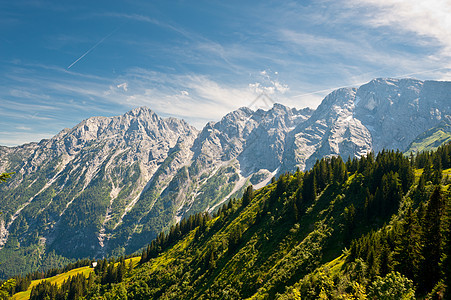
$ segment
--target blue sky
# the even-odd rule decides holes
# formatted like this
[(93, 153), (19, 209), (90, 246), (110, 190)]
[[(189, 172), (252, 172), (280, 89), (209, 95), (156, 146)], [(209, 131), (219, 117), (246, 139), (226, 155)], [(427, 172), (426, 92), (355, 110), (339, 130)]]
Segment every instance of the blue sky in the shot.
[(64, 128), (72, 127), (88, 117), (120, 115), (133, 108), (145, 105), (164, 117), (172, 116), (184, 119), (199, 129), (209, 120), (218, 120), (229, 111), (251, 104), (257, 96), (264, 92), (273, 100), (292, 107), (316, 107), (331, 90), (345, 86), (358, 86), (376, 77), (412, 77), (424, 80), (451, 80), (451, 3), (447, 0), (411, 1), (393, 0), (299, 1), (158, 1), (86, 1), (16, 0), (0, 1), (0, 145), (12, 146), (51, 137)]

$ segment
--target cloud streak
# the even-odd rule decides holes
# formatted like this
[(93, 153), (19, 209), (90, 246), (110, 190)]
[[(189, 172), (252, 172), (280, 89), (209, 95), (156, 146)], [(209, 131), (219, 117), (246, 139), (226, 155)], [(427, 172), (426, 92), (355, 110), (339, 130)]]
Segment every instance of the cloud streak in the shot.
[(118, 31), (120, 27), (118, 27), (115, 29), (107, 35), (100, 40), (93, 46), (83, 54), (77, 59), (68, 66), (67, 69), (68, 70), (72, 67), (82, 59), (96, 48), (101, 44), (107, 39), (113, 35), (114, 33)]
[(367, 24), (376, 27), (396, 27), (398, 30), (412, 32), (419, 36), (432, 38), (440, 43), (444, 48), (442, 54), (449, 56), (451, 48), (451, 20), (450, 16), (451, 10), (451, 2), (446, 0), (412, 1), (406, 0), (355, 0), (349, 2), (358, 7), (364, 6), (372, 8), (366, 13), (369, 18), (366, 19)]
[[(0, 72), (5, 88), (0, 91), (0, 114), (6, 127), (20, 135), (19, 126), (32, 128), (40, 127), (40, 132), (58, 132), (61, 128), (72, 126), (85, 118), (96, 115), (118, 115), (137, 106), (145, 105), (161, 115), (183, 118), (200, 129), (209, 120), (218, 120), (225, 114), (239, 107), (251, 104), (258, 95), (264, 93), (280, 103), (299, 108), (307, 106), (316, 108), (326, 94), (337, 87), (356, 87), (376, 77), (394, 77), (417, 76), (421, 79), (451, 79), (451, 33), (450, 2), (445, 0), (433, 0), (426, 2), (395, 0), (325, 0), (321, 1), (243, 4), (238, 11), (233, 3), (221, 3), (189, 4), (183, 1), (176, 4), (130, 2), (126, 9), (113, 1), (109, 7), (110, 12), (98, 13), (100, 4), (87, 9), (76, 4), (67, 12), (61, 12), (68, 23), (59, 32), (74, 32), (66, 29), (76, 26), (81, 35), (66, 36), (53, 33), (37, 37), (42, 48), (26, 52), (35, 54), (22, 58), (21, 44), (7, 53), (6, 59), (0, 62)], [(83, 42), (85, 46), (97, 40), (86, 43), (86, 33), (93, 28), (111, 28), (123, 24), (98, 41), (66, 67), (68, 54)], [(102, 60), (93, 65), (94, 57), (100, 53), (94, 49), (111, 40), (114, 34), (115, 48), (110, 51), (102, 51)], [(2, 40), (11, 45), (19, 43), (14, 38), (22, 35), (12, 32)], [(197, 16), (195, 20), (180, 17), (180, 13)], [(62, 23), (60, 13), (54, 22)], [(20, 21), (29, 25), (27, 17)], [(82, 62), (83, 68), (76, 67)]]

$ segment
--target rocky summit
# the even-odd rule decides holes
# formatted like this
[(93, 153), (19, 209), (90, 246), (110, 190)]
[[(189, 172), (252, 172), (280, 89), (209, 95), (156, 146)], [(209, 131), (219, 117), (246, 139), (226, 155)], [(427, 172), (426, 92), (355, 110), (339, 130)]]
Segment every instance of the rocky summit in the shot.
[(281, 172), (311, 168), (316, 160), (326, 156), (359, 157), (371, 151), (386, 149), (406, 150), (429, 130), (440, 127), (451, 116), (451, 82), (423, 81), (411, 79), (376, 79), (358, 88), (343, 88), (330, 93), (316, 110), (289, 108), (277, 103), (269, 111), (241, 108), (226, 115), (218, 122), (210, 122), (200, 132), (180, 119), (160, 117), (148, 108), (141, 107), (116, 117), (95, 117), (87, 119), (71, 129), (65, 129), (51, 139), (15, 147), (0, 147), (0, 171), (16, 172), (11, 180), (0, 186), (0, 278), (8, 277), (8, 270), (32, 271), (40, 267), (50, 266), (55, 259), (108, 256), (134, 252), (150, 242), (161, 231), (188, 215), (203, 211), (212, 211), (228, 199), (240, 196), (249, 184), (260, 188)]

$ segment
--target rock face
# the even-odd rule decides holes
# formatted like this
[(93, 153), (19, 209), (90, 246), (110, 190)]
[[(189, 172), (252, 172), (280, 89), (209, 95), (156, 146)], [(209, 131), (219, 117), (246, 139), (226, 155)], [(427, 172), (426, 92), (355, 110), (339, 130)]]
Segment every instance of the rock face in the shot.
[[(80, 257), (91, 256), (97, 252), (103, 254), (105, 246), (112, 234), (112, 229), (118, 227), (135, 205), (142, 191), (174, 148), (180, 149), (169, 167), (174, 171), (179, 169), (191, 156), (189, 148), (198, 134), (197, 130), (181, 120), (173, 119), (162, 119), (148, 108), (138, 108), (118, 117), (107, 118), (95, 117), (85, 120), (72, 129), (65, 129), (51, 139), (14, 148), (1, 147), (2, 156), (1, 169), (15, 170), (14, 179), (3, 188), (1, 203), (5, 216), (0, 244), (1, 248), (7, 243), (9, 234), (18, 233), (16, 223), (22, 222), (27, 229), (27, 234), (32, 232), (45, 240), (47, 248), (52, 249), (68, 257)], [(21, 243), (31, 242), (29, 237), (21, 233)]]
[(1, 253), (19, 246), (23, 248), (35, 245), (47, 253), (54, 250), (56, 254), (71, 258), (102, 256), (133, 252), (147, 244), (162, 230), (189, 214), (207, 210), (212, 211), (227, 199), (239, 196), (250, 182), (257, 187), (265, 185), (279, 172), (309, 168), (323, 156), (340, 155), (345, 158), (364, 155), (370, 151), (378, 151), (384, 148), (405, 150), (420, 134), (443, 123), (451, 114), (451, 82), (420, 81), (411, 79), (376, 79), (358, 88), (340, 89), (329, 94), (315, 111), (308, 109), (299, 110), (278, 104), (268, 111), (241, 108), (228, 114), (218, 122), (210, 122), (199, 132), (182, 120), (171, 118), (163, 119), (147, 108), (138, 108), (117, 117), (95, 117), (88, 119), (71, 129), (65, 129), (51, 139), (16, 147), (0, 147), (0, 171), (16, 171), (13, 179), (0, 186), (0, 206), (3, 212), (0, 219), (0, 277), (5, 260)]
[[(240, 195), (251, 179), (254, 184), (266, 184), (281, 164), (285, 134), (292, 128), (308, 119), (312, 113), (311, 109), (297, 110), (277, 104), (269, 111), (242, 108), (230, 113), (217, 123), (210, 123), (200, 132), (183, 121), (172, 118), (162, 119), (149, 109), (144, 107), (135, 109), (121, 116), (109, 118), (103, 117), (90, 118), (71, 129), (65, 129), (51, 139), (12, 148), (0, 147), (0, 170), (9, 170), (17, 172), (13, 179), (1, 187), (1, 207), (5, 207), (0, 226), (0, 248), (8, 247), (17, 237), (22, 246), (43, 242), (47, 251), (53, 250), (64, 257), (102, 256), (134, 251), (146, 244), (161, 231), (188, 214), (213, 209), (231, 197)], [(253, 173), (259, 171), (258, 176), (252, 177)], [(26, 228), (24, 235), (18, 233)]]
[(356, 96), (356, 103), (355, 116), (362, 121), (362, 124), (370, 130), (373, 141), (373, 150), (378, 151), (384, 148), (405, 150), (408, 145), (420, 134), (432, 127), (434, 127), (447, 115), (451, 115), (451, 96), (450, 92), (451, 86), (450, 82), (421, 81), (410, 79), (376, 79), (358, 89)]
[(330, 155), (340, 155), (344, 158), (363, 155), (370, 151), (378, 152), (384, 149), (395, 149), (406, 150), (410, 143), (419, 135), (431, 128), (435, 127), (451, 113), (451, 82), (422, 81), (411, 79), (376, 79), (356, 89), (340, 89), (333, 92), (326, 97), (308, 121), (301, 124), (289, 134), (287, 139), (283, 170), (291, 170), (293, 165), (297, 165), (302, 169), (311, 167), (317, 159)]
[(302, 110), (291, 109), (279, 104), (275, 104), (273, 108), (269, 111), (257, 110), (253, 115), (250, 121), (253, 129), (246, 139), (245, 147), (238, 157), (243, 173), (248, 175), (263, 169), (273, 172), (281, 166), (285, 149), (285, 141), (287, 134), (297, 126), (305, 122), (311, 115), (313, 111), (307, 108)]
[(364, 155), (372, 149), (372, 143), (371, 134), (361, 121), (354, 116), (356, 89), (340, 89), (333, 92), (326, 97), (308, 121), (299, 125), (291, 132), (287, 141), (287, 153), (284, 160), (284, 170), (291, 170), (294, 163), (302, 169), (309, 168), (314, 164), (316, 160), (326, 156), (335, 155), (342, 155), (344, 158)]

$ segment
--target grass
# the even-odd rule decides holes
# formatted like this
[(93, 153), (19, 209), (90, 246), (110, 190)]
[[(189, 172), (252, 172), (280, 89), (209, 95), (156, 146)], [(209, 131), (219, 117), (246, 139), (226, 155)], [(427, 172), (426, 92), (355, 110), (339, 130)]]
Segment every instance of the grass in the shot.
[[(89, 274), (95, 270), (88, 266), (85, 267), (77, 268), (64, 273), (59, 274), (49, 278), (34, 280), (31, 283), (28, 289), (25, 291), (14, 294), (12, 298), (14, 300), (26, 300), (30, 298), (32, 288), (37, 285), (42, 281), (46, 280), (52, 284), (56, 284), (59, 286), (61, 286), (63, 282), (71, 277), (80, 273), (84, 275), (85, 277), (89, 277)], [(129, 262), (132, 261), (134, 267), (139, 261), (141, 257), (134, 257), (126, 260), (126, 264), (128, 267)]]
[(423, 173), (424, 169), (423, 168), (419, 169), (416, 169), (415, 167), (414, 172), (414, 176), (415, 184), (417, 184), (418, 183), (420, 178)]
[(66, 280), (71, 276), (78, 275), (76, 274), (83, 273), (87, 278), (92, 271), (93, 273), (93, 268), (86, 266), (87, 267), (83, 267), (71, 270), (65, 273), (59, 274), (49, 278), (43, 279), (33, 280), (27, 290), (13, 295), (12, 299), (15, 300), (29, 299), (30, 297), (31, 291), (33, 287), (37, 285), (41, 282), (45, 280), (53, 284), (55, 283), (59, 286)]
[(325, 267), (329, 269), (332, 275), (332, 276), (337, 275), (337, 276), (339, 275), (341, 270), (342, 270), (347, 257), (347, 256), (343, 254), (341, 255), (335, 259), (325, 264)]
[(428, 136), (423, 137), (418, 141), (414, 141), (411, 145), (408, 151), (404, 152), (408, 154), (411, 152), (418, 153), (424, 151), (436, 150), (439, 146), (450, 141), (451, 141), (451, 133), (446, 131), (447, 130), (440, 129)]

